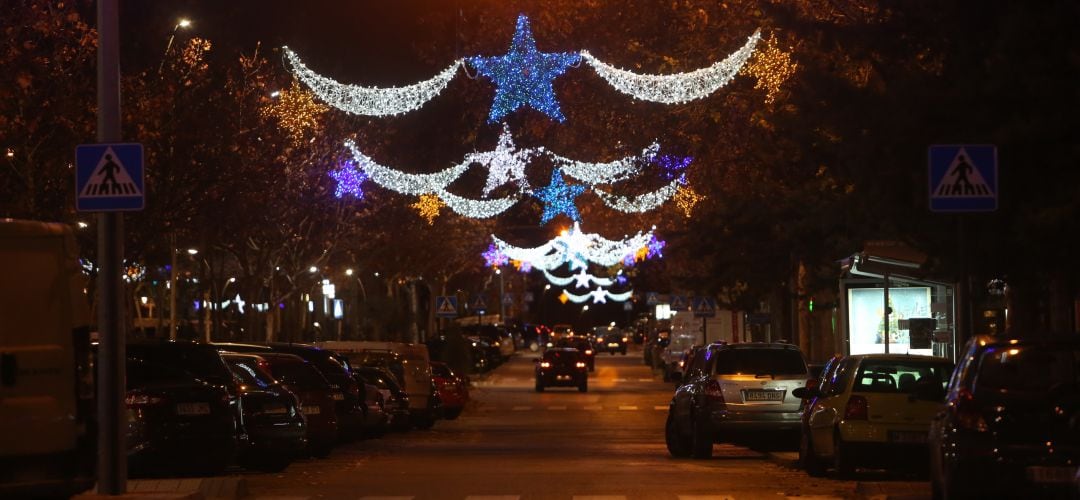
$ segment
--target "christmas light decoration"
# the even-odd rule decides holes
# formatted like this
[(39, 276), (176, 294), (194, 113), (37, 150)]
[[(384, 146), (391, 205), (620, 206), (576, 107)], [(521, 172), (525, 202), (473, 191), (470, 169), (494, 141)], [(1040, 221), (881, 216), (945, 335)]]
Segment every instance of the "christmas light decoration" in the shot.
[(517, 182), (522, 192), (530, 190), (524, 171), (529, 160), (539, 152), (534, 149), (524, 149), (518, 150), (514, 144), (508, 127), (504, 123), (503, 131), (500, 136), (495, 150), (487, 152), (475, 153), (466, 156), (465, 161), (469, 163), (476, 163), (486, 166), (488, 170), (488, 176), (483, 192), (485, 197), (494, 189), (509, 182)]
[(259, 111), (263, 117), (271, 117), (277, 120), (280, 126), (286, 130), (294, 142), (298, 142), (310, 131), (317, 131), (319, 127), (319, 117), (330, 108), (322, 104), (315, 102), (313, 93), (303, 89), (294, 81), (289, 89), (280, 91), (270, 104)]
[(350, 194), (358, 199), (363, 199), (364, 194), (362, 188), (362, 183), (368, 179), (367, 174), (360, 170), (351, 162), (347, 161), (338, 169), (330, 172), (329, 174), (337, 183), (335, 190), (335, 196), (342, 199), (346, 194)]
[(478, 200), (470, 199), (455, 195), (444, 190), (441, 190), (436, 193), (440, 196), (448, 207), (455, 212), (466, 217), (477, 218), (489, 218), (504, 212), (516, 203), (519, 198), (511, 196), (502, 198)]
[(485, 265), (488, 267), (497, 267), (505, 265), (509, 262), (509, 258), (499, 250), (499, 249), (493, 242), (482, 255), (485, 260)]
[(346, 141), (345, 146), (350, 149), (358, 167), (369, 176), (372, 181), (382, 186), (402, 194), (413, 195), (418, 195), (438, 192), (458, 178), (469, 168), (469, 163), (462, 163), (432, 174), (410, 174), (388, 167), (379, 164), (369, 157), (358, 150), (352, 141)]
[(781, 86), (797, 71), (797, 63), (792, 62), (791, 53), (786, 52), (779, 48), (775, 34), (771, 34), (769, 38), (765, 40), (765, 47), (761, 50), (757, 51), (743, 68), (742, 72), (757, 79), (754, 89), (766, 90), (765, 102), (770, 104), (774, 102), (780, 91)]
[(540, 224), (545, 224), (558, 214), (564, 214), (576, 221), (580, 221), (580, 216), (573, 201), (584, 192), (585, 187), (580, 185), (569, 185), (565, 183), (560, 169), (555, 169), (552, 174), (550, 184), (546, 187), (537, 190), (535, 196), (545, 204)]
[(647, 259), (656, 258), (663, 258), (662, 250), (666, 245), (666, 241), (662, 240), (653, 235), (646, 246), (647, 250), (646, 257)]
[(691, 217), (694, 206), (706, 197), (698, 194), (690, 186), (679, 186), (673, 198), (676, 204), (685, 214), (687, 218)]
[(510, 263), (520, 272), (528, 274), (532, 269), (532, 265), (528, 262), (514, 260)]
[(531, 31), (528, 19), (524, 14), (517, 18), (516, 30), (508, 53), (498, 57), (473, 57), (466, 59), (467, 63), (475, 68), (479, 74), (489, 78), (498, 86), (489, 116), (488, 122), (494, 123), (523, 106), (529, 106), (560, 122), (565, 120), (554, 94), (552, 80), (565, 72), (566, 68), (579, 62), (581, 55), (577, 53), (544, 53), (537, 50)]
[(638, 99), (667, 104), (679, 104), (705, 97), (727, 84), (739, 71), (753, 53), (756, 44), (760, 38), (760, 30), (757, 30), (742, 47), (723, 60), (708, 67), (685, 73), (665, 75), (651, 75), (639, 74), (617, 68), (599, 60), (586, 51), (582, 51), (581, 58), (593, 68), (597, 74), (618, 90)]
[(562, 265), (569, 263), (572, 268), (580, 268), (591, 263), (605, 267), (609, 267), (621, 262), (626, 255), (633, 255), (640, 249), (647, 246), (654, 238), (652, 230), (619, 240), (609, 240), (595, 233), (583, 233), (576, 221), (573, 227), (539, 247), (527, 248), (517, 247), (509, 244), (493, 235), (492, 240), (501, 252), (511, 259), (528, 262), (536, 269), (552, 271)]
[(630, 291), (619, 293), (613, 293), (603, 288), (599, 288), (583, 295), (577, 295), (564, 290), (563, 295), (570, 301), (576, 303), (583, 303), (591, 299), (594, 304), (605, 303), (609, 300), (616, 302), (623, 302), (632, 298), (634, 292)]
[(694, 159), (689, 156), (681, 156), (663, 155), (656, 158), (655, 163), (661, 167), (664, 173), (664, 177), (668, 180), (678, 180), (685, 185), (686, 181), (686, 172)]
[(570, 159), (545, 150), (544, 151), (556, 167), (562, 170), (564, 174), (591, 186), (614, 183), (638, 174), (643, 167), (656, 159), (660, 147), (658, 143), (653, 143), (642, 151), (641, 155), (622, 158), (611, 162), (601, 163), (584, 162)]
[(614, 284), (614, 280), (607, 278), (597, 277), (583, 270), (573, 276), (565, 277), (556, 276), (547, 270), (542, 270), (543, 275), (552, 285), (564, 287), (576, 282), (576, 288), (590, 288), (590, 282), (602, 286), (610, 286)]
[(595, 192), (608, 207), (627, 213), (643, 212), (654, 209), (668, 200), (675, 194), (682, 182), (681, 178), (672, 181), (667, 185), (655, 191), (632, 197), (619, 196), (612, 194), (600, 189), (594, 189)]
[(421, 217), (427, 220), (429, 225), (433, 225), (435, 220), (440, 214), (441, 209), (447, 205), (437, 195), (433, 194), (425, 194), (420, 196), (419, 201), (409, 206), (416, 209)]
[(333, 107), (351, 114), (369, 116), (383, 116), (401, 114), (418, 109), (444, 90), (456, 73), (463, 62), (459, 59), (431, 79), (404, 87), (379, 88), (344, 84), (318, 74), (306, 67), (295, 52), (286, 47), (282, 49), (295, 75), (321, 99)]

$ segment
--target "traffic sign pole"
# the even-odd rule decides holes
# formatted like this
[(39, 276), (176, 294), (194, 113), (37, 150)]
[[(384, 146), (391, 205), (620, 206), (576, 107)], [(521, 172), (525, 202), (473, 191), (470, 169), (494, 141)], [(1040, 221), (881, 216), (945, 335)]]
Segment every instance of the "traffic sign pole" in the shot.
[[(122, 288), (121, 267), (123, 252), (123, 214), (118, 212), (103, 212), (98, 215), (98, 256), (100, 271), (98, 278), (98, 330), (99, 334), (97, 395), (98, 399), (98, 462), (98, 494), (119, 495), (126, 492), (127, 473), (125, 436), (126, 416), (123, 401), (125, 390), (125, 350), (126, 334), (123, 322), (123, 301), (119, 300)], [(97, 124), (97, 141), (103, 143), (119, 142), (121, 136), (120, 115), (118, 0), (99, 0), (97, 4), (98, 49), (97, 94), (98, 119)]]

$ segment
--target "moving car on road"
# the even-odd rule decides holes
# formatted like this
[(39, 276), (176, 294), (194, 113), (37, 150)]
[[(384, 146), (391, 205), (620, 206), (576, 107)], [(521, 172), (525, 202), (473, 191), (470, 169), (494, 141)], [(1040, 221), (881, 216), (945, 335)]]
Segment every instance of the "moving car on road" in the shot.
[(616, 327), (612, 326), (606, 327), (596, 327), (596, 333), (595, 348), (597, 352), (607, 352), (613, 355), (617, 352), (623, 355), (627, 355), (627, 345), (630, 339), (623, 331)]
[(803, 354), (796, 346), (783, 343), (741, 343), (733, 344), (715, 343), (696, 352), (686, 377), (686, 382), (677, 389), (670, 404), (665, 434), (668, 449), (673, 457), (711, 458), (713, 443), (735, 432), (754, 431), (772, 434), (798, 431), (800, 422), (801, 399), (791, 392), (806, 385), (809, 374)]
[(952, 363), (945, 358), (896, 354), (866, 354), (846, 357), (841, 360), (830, 378), (819, 387), (809, 387), (795, 391), (795, 396), (812, 398), (812, 402), (805, 410), (807, 415), (800, 442), (802, 464), (810, 475), (822, 475), (830, 462), (837, 475), (844, 476), (851, 474), (857, 466), (922, 466), (926, 451), (926, 441), (931, 419), (941, 409), (941, 398), (920, 398), (915, 394), (918, 388), (925, 385), (940, 396), (952, 369)]
[(1073, 335), (1065, 338), (1040, 338), (1036, 339), (977, 337), (969, 341), (947, 387), (946, 404), (930, 426), (929, 441), (932, 489), (937, 497), (989, 498), (1009, 495), (1028, 498), (1067, 497), (1078, 494), (1075, 483), (1080, 475), (1080, 341)]
[(592, 342), (584, 337), (577, 336), (573, 337), (565, 337), (555, 342), (555, 348), (571, 348), (576, 349), (581, 353), (583, 360), (586, 364), (589, 372), (595, 371), (595, 353)]
[(534, 360), (536, 364), (536, 392), (542, 392), (549, 386), (562, 386), (577, 387), (580, 392), (588, 392), (588, 380), (587, 365), (580, 351), (574, 348), (566, 348), (556, 347), (547, 350), (539, 359)]

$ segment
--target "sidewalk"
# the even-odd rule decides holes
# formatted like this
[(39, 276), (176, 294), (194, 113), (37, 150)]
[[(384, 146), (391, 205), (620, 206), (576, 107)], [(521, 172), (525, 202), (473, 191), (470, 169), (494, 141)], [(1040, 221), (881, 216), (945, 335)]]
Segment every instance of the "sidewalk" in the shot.
[(247, 490), (246, 479), (236, 476), (223, 476), (204, 478), (183, 478), (143, 479), (129, 480), (127, 484), (127, 493), (119, 496), (97, 494), (96, 489), (75, 496), (72, 500), (99, 500), (119, 498), (131, 500), (236, 500), (247, 496)]

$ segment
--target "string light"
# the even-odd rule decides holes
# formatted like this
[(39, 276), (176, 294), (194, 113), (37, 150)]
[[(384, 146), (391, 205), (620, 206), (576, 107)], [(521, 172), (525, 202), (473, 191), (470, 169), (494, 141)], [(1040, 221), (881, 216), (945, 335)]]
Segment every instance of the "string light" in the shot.
[(458, 60), (431, 79), (403, 87), (378, 88), (344, 84), (318, 74), (306, 67), (295, 52), (286, 47), (283, 51), (295, 75), (321, 99), (333, 107), (351, 114), (367, 116), (384, 116), (401, 114), (418, 109), (444, 90), (458, 71), (463, 61)]
[(483, 192), (485, 197), (494, 189), (509, 182), (517, 182), (521, 191), (529, 191), (529, 186), (524, 171), (528, 161), (540, 151), (533, 149), (517, 149), (513, 142), (508, 126), (504, 124), (503, 131), (500, 135), (496, 149), (488, 152), (474, 153), (466, 156), (465, 161), (469, 163), (478, 163), (488, 168), (488, 176)]
[(471, 57), (466, 60), (478, 73), (491, 79), (497, 86), (495, 97), (487, 121), (494, 123), (523, 106), (529, 106), (560, 122), (565, 120), (555, 96), (552, 81), (565, 72), (568, 67), (579, 62), (581, 56), (577, 53), (544, 53), (537, 50), (531, 31), (528, 18), (524, 15), (519, 15), (510, 49), (506, 55), (493, 57)]
[[(497, 267), (505, 265), (509, 262), (509, 258), (499, 250), (499, 249), (493, 242), (482, 255), (485, 260), (485, 265), (488, 267)], [(515, 261), (516, 266), (519, 261)]]
[(492, 239), (499, 250), (511, 259), (528, 262), (536, 269), (552, 271), (562, 265), (569, 263), (572, 268), (580, 268), (591, 263), (605, 267), (609, 267), (621, 262), (626, 255), (633, 255), (640, 249), (647, 246), (654, 238), (652, 230), (619, 240), (609, 240), (595, 233), (583, 233), (576, 221), (573, 227), (538, 247), (524, 248), (511, 245), (493, 235)]
[(329, 108), (322, 104), (315, 102), (313, 93), (302, 89), (295, 80), (289, 89), (277, 92), (277, 96), (266, 106), (259, 111), (263, 117), (272, 117), (277, 120), (280, 126), (286, 130), (293, 141), (298, 143), (309, 131), (317, 131), (319, 127), (319, 119)]
[(510, 261), (514, 267), (520, 272), (525, 273), (529, 273), (532, 269), (532, 265), (528, 262), (521, 261), (515, 260)]
[(597, 277), (587, 272), (583, 269), (579, 273), (569, 277), (563, 277), (557, 276), (546, 270), (542, 270), (543, 275), (552, 285), (564, 287), (576, 282), (576, 288), (590, 288), (590, 283), (594, 283), (600, 286), (611, 286), (615, 281), (609, 278)]
[(654, 161), (660, 148), (659, 143), (653, 143), (642, 151), (641, 155), (625, 157), (611, 162), (601, 163), (584, 162), (570, 159), (544, 150), (554, 165), (562, 170), (564, 174), (591, 186), (614, 183), (638, 174), (644, 166)]
[(545, 224), (558, 214), (564, 214), (576, 221), (580, 221), (580, 216), (573, 201), (584, 192), (585, 187), (581, 185), (569, 185), (565, 183), (560, 169), (555, 169), (552, 174), (551, 180), (548, 186), (537, 190), (535, 196), (545, 204), (541, 219), (541, 224)]
[(679, 156), (665, 155), (656, 157), (655, 163), (661, 167), (664, 173), (664, 177), (668, 180), (680, 180), (684, 185), (686, 182), (686, 172), (694, 159), (689, 156)]
[(359, 199), (363, 199), (364, 195), (362, 188), (363, 182), (367, 180), (368, 176), (362, 171), (358, 169), (351, 161), (345, 161), (339, 169), (331, 171), (329, 175), (336, 181), (335, 196), (342, 199), (347, 193)]
[(599, 75), (616, 89), (637, 99), (667, 104), (679, 104), (706, 97), (732, 80), (753, 53), (756, 44), (760, 38), (760, 30), (756, 30), (742, 47), (723, 60), (708, 67), (685, 73), (665, 75), (651, 75), (639, 74), (617, 68), (599, 60), (586, 51), (582, 51), (581, 56)]
[(423, 194), (418, 201), (410, 206), (418, 211), (419, 215), (426, 220), (429, 225), (433, 225), (435, 220), (440, 214), (441, 209), (447, 205), (440, 199), (438, 195), (432, 194)]
[(620, 293), (613, 293), (603, 288), (599, 288), (583, 295), (577, 295), (564, 290), (563, 293), (567, 300), (575, 303), (583, 303), (591, 299), (594, 304), (605, 303), (609, 300), (616, 302), (624, 302), (632, 298), (634, 291), (628, 291)]
[(608, 207), (627, 213), (638, 213), (648, 211), (654, 209), (673, 197), (682, 183), (682, 177), (672, 181), (667, 185), (652, 192), (632, 197), (628, 197), (615, 195), (600, 189), (593, 188), (595, 192)]
[(685, 214), (687, 218), (691, 217), (693, 209), (697, 204), (705, 198), (705, 196), (697, 194), (690, 186), (679, 186), (673, 198), (676, 204)]
[(765, 42), (765, 47), (761, 50), (757, 51), (743, 69), (743, 73), (757, 79), (754, 89), (766, 90), (765, 103), (773, 103), (779, 94), (781, 86), (797, 71), (797, 63), (792, 62), (791, 53), (780, 50), (775, 34), (771, 34)]

